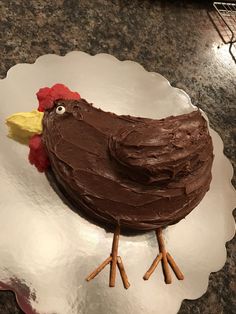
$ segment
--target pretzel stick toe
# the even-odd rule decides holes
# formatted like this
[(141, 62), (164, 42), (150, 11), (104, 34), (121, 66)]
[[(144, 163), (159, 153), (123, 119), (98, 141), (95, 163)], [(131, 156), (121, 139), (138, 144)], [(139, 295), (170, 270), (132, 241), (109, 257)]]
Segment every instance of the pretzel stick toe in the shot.
[(158, 265), (162, 258), (162, 253), (160, 253), (154, 260), (152, 264), (148, 270), (143, 277), (144, 280), (148, 280)]
[(167, 259), (176, 276), (178, 280), (183, 280), (184, 278), (184, 277), (183, 273), (182, 273), (177, 265), (174, 260), (172, 256), (168, 253), (167, 254)]
[(100, 266), (98, 266), (91, 274), (90, 273), (86, 279), (88, 281), (89, 281), (96, 277), (105, 267), (105, 266), (111, 262), (112, 258), (110, 255)]
[(165, 280), (166, 285), (167, 284), (171, 284), (172, 281), (169, 267), (167, 259), (167, 255), (165, 254), (163, 254), (162, 263)]
[(118, 249), (119, 239), (120, 229), (119, 225), (117, 225), (113, 238), (112, 250), (111, 254), (112, 258), (111, 264), (110, 275), (109, 286), (111, 287), (115, 287), (116, 271), (117, 261)]
[(127, 289), (130, 287), (130, 284), (128, 280), (127, 274), (126, 274), (122, 260), (120, 256), (118, 256), (117, 259), (117, 264), (119, 269), (123, 284), (126, 290)]

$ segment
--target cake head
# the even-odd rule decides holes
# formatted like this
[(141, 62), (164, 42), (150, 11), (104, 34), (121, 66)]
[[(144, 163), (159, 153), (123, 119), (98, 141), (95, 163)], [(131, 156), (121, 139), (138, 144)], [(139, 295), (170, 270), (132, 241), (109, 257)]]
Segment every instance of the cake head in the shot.
[[(41, 172), (45, 171), (49, 165), (49, 160), (41, 139), (41, 135), (43, 131), (42, 123), (45, 111), (52, 109), (54, 105), (56, 100), (66, 99), (75, 100), (79, 100), (80, 96), (77, 92), (73, 92), (68, 89), (65, 85), (61, 84), (55, 84), (50, 88), (48, 87), (42, 88), (36, 93), (39, 104), (38, 109), (31, 112), (20, 112), (12, 115), (7, 118), (6, 122), (9, 128), (8, 136), (17, 141), (21, 143), (29, 145), (30, 150), (29, 155), (29, 160), (31, 164), (35, 165), (37, 169)], [(59, 115), (64, 113), (64, 107), (59, 105), (56, 109), (56, 113)]]

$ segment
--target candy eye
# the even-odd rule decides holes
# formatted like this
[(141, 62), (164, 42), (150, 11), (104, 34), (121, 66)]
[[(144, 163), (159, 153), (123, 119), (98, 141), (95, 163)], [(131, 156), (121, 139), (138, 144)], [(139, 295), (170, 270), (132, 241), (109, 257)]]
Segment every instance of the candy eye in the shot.
[(56, 113), (61, 115), (66, 111), (64, 106), (58, 106), (56, 109)]

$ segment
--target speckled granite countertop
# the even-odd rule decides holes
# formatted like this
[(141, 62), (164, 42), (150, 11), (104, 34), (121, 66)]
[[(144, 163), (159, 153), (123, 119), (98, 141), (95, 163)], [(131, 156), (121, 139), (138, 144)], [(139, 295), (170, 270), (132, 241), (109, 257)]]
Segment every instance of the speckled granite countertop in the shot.
[[(221, 135), (225, 145), (225, 153), (231, 161), (235, 168), (236, 163), (235, 140), (236, 100), (236, 65), (228, 52), (228, 47), (223, 45), (207, 14), (207, 9), (211, 7), (208, 1), (138, 1), (121, 1), (103, 0), (97, 1), (57, 0), (51, 1), (1, 0), (0, 5), (0, 58), (1, 62), (0, 77), (4, 78), (9, 68), (18, 63), (32, 63), (38, 56), (48, 53), (54, 53), (63, 55), (72, 50), (80, 50), (93, 54), (104, 52), (111, 54), (122, 60), (129, 59), (141, 63), (147, 70), (162, 73), (174, 86), (184, 89), (191, 97), (193, 104), (197, 105), (207, 113), (212, 127)], [(235, 274), (236, 264), (236, 237), (227, 244), (227, 262), (222, 270), (211, 275), (208, 290), (200, 299), (192, 301), (183, 301), (179, 314), (195, 313), (208, 314), (223, 313), (227, 314), (236, 313), (236, 278)], [(5, 314), (23, 313), (17, 306), (13, 293), (1, 291), (0, 296), (0, 313)], [(232, 183), (236, 183), (235, 176)]]

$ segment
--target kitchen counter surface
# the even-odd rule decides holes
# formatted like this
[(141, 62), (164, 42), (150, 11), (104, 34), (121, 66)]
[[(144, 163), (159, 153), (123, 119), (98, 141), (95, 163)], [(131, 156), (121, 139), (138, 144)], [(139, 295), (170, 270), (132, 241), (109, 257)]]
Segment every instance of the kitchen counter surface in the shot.
[[(228, 46), (223, 44), (209, 17), (207, 11), (212, 8), (208, 1), (115, 1), (108, 0), (84, 1), (69, 0), (39, 1), (2, 0), (0, 4), (0, 14), (1, 18), (0, 29), (0, 78), (4, 78), (9, 68), (18, 63), (32, 63), (41, 55), (48, 53), (63, 55), (72, 50), (81, 50), (91, 54), (103, 52), (111, 54), (122, 60), (130, 59), (140, 63), (149, 71), (158, 72), (167, 78), (173, 86), (184, 89), (190, 96), (193, 103), (201, 108), (207, 113), (211, 125), (222, 137), (225, 147), (225, 153), (232, 163), (235, 169), (236, 164), (235, 139), (236, 101), (236, 65), (228, 51)], [(223, 269), (216, 273), (211, 274), (207, 292), (199, 299), (191, 301), (185, 299), (178, 314), (196, 313), (207, 314), (232, 314), (236, 312), (236, 278), (235, 273), (236, 265), (236, 237), (227, 244), (227, 261)], [(13, 292), (0, 291), (0, 313), (5, 314), (24, 313), (18, 308)], [(233, 180), (235, 186), (235, 174)]]

